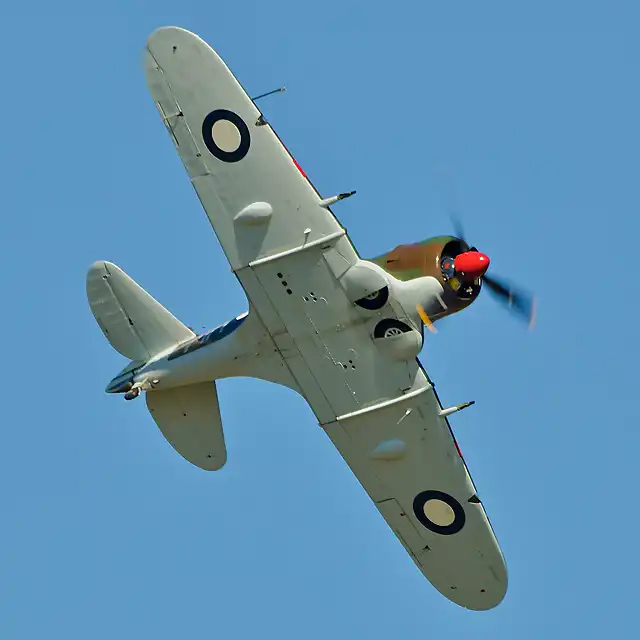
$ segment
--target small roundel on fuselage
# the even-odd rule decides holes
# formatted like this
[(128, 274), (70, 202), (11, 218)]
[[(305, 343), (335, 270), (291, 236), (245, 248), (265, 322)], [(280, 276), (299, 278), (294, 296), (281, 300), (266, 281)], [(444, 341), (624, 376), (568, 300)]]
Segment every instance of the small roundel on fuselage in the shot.
[(250, 146), (250, 133), (248, 127), (242, 118), (234, 112), (224, 109), (218, 109), (209, 113), (205, 118), (202, 125), (202, 137), (207, 148), (212, 155), (224, 162), (233, 163), (242, 160), (248, 153)]
[(451, 535), (459, 532), (465, 526), (466, 516), (463, 507), (455, 498), (443, 492), (434, 490), (422, 491), (416, 496), (413, 502), (414, 513), (419, 522), (426, 528), (435, 533), (443, 535)]

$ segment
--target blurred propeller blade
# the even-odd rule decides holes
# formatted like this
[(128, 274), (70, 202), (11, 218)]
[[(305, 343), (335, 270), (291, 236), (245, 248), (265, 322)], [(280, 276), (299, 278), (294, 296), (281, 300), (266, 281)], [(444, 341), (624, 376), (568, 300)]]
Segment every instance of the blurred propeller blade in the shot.
[[(515, 287), (504, 280), (491, 277), (485, 273), (480, 280), (486, 284), (489, 291), (513, 313), (528, 323), (529, 330), (534, 327), (536, 316), (536, 298), (532, 295)], [(442, 191), (447, 181), (448, 185), (447, 193), (443, 193), (445, 207), (448, 211), (453, 233), (467, 247), (466, 252), (478, 252), (477, 248), (468, 242), (458, 209), (455, 203), (455, 191), (450, 173), (441, 171), (438, 177), (436, 186)], [(423, 312), (418, 309), (420, 316), (424, 321)]]
[(450, 220), (454, 231), (454, 235), (460, 240), (467, 246), (469, 251), (477, 251), (477, 248), (473, 246), (470, 246), (466, 238), (465, 232), (460, 218), (457, 213), (451, 212), (450, 215)]
[(451, 224), (453, 228), (455, 236), (466, 243), (464, 229), (460, 218), (457, 213), (451, 212), (450, 217)]
[(505, 282), (490, 276), (484, 275), (483, 281), (491, 292), (512, 311), (517, 315), (527, 321), (530, 329), (532, 329), (535, 321), (536, 301), (535, 297), (521, 290), (517, 290), (511, 285)]

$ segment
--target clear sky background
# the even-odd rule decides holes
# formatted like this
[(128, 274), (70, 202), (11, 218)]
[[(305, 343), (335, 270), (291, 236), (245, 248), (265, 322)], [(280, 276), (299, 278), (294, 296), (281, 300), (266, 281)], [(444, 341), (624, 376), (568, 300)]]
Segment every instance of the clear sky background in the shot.
[[(640, 105), (638, 84), (640, 2), (571, 0), (370, 2), (199, 1), (12, 2), (1, 2), (0, 286), (2, 347), (0, 445), (0, 636), (1, 640), (187, 638), (506, 639), (638, 637), (639, 584), (637, 452), (640, 446), (638, 404)], [(147, 91), (140, 58), (145, 39), (155, 28), (172, 23), (194, 30), (217, 49), (249, 92), (255, 95), (286, 84), (288, 92), (262, 101), (265, 114), (324, 196), (356, 188), (358, 195), (334, 208), (363, 257), (374, 257), (398, 245), (451, 231), (448, 210), (460, 210), (470, 240), (492, 258), (492, 273), (509, 277), (539, 294), (538, 327), (530, 334), (485, 293), (470, 309), (444, 322), (438, 336), (429, 336), (421, 357), (446, 405), (476, 399), (477, 404), (451, 421), (507, 559), (511, 583), (504, 603), (488, 613), (468, 612), (446, 601), (420, 574), (298, 395), (284, 388), (243, 378), (218, 384), (230, 459), (222, 472), (207, 474), (184, 462), (164, 440), (141, 402), (104, 394), (105, 384), (125, 363), (98, 331), (85, 298), (85, 271), (96, 258), (114, 261), (188, 325), (211, 328), (245, 310), (246, 304)]]

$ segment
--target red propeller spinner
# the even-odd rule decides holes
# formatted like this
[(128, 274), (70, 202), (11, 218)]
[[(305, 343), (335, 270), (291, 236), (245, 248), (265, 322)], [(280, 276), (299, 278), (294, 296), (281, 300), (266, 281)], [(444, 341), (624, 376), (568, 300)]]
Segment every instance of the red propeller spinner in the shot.
[(455, 258), (454, 265), (456, 272), (464, 274), (465, 279), (474, 280), (483, 276), (486, 272), (490, 264), (490, 260), (486, 254), (472, 250), (460, 254)]
[[(488, 256), (477, 251), (475, 247), (471, 247), (470, 250), (457, 256), (454, 261), (455, 272), (460, 272), (465, 280), (470, 279), (474, 280), (481, 277), (483, 285), (500, 301), (507, 305), (509, 310), (528, 322), (529, 328), (533, 328), (536, 310), (536, 301), (535, 297), (503, 280), (485, 275), (490, 263)], [(453, 216), (452, 221), (456, 230), (457, 237), (468, 245), (464, 239), (464, 233), (461, 223), (457, 218)]]

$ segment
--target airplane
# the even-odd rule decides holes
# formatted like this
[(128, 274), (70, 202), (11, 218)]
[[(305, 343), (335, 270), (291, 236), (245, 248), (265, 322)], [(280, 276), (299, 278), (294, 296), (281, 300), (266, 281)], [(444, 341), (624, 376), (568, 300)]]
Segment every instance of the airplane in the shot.
[(533, 318), (533, 299), (488, 276), (489, 258), (466, 242), (461, 233), (402, 246), (371, 260), (362, 259), (330, 208), (354, 192), (322, 197), (219, 55), (194, 33), (178, 27), (162, 27), (149, 36), (144, 53), (145, 74), (151, 95), (230, 265), (248, 299), (249, 310), (207, 333), (196, 335), (111, 261), (97, 261), (88, 270), (86, 286), (90, 308), (107, 341), (130, 361), (105, 389), (130, 401), (144, 393), (148, 410), (164, 437), (181, 456), (202, 470), (218, 470), (226, 464), (227, 455), (215, 380), (233, 377), (252, 377), (283, 385), (299, 393), (420, 571), (449, 600), (471, 610), (490, 610), (503, 600), (508, 586), (504, 557), (447, 418), (473, 403), (443, 407), (419, 358), (426, 332), (440, 319), (464, 309), (477, 298), (484, 283), (524, 319)]

